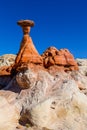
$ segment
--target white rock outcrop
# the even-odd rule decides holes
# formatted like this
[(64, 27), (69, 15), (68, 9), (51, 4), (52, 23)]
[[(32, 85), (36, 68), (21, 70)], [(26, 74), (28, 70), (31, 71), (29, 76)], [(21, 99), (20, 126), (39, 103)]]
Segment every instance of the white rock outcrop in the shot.
[(6, 54), (2, 56), (0, 56), (0, 67), (5, 66), (9, 66), (14, 63), (16, 56), (17, 55), (10, 54)]
[(80, 58), (76, 59), (77, 62), (79, 66), (79, 72), (84, 75), (87, 76), (87, 59), (78, 59)]
[[(61, 71), (62, 72), (56, 71), (54, 73), (50, 73), (44, 70), (38, 70), (37, 72), (31, 69), (23, 70), (17, 73), (16, 76), (12, 77), (11, 76), (7, 83), (5, 80), (7, 81), (7, 77), (0, 77), (0, 82), (5, 85), (5, 90), (0, 90), (0, 130), (18, 130), (16, 129), (23, 130), (87, 130), (87, 92), (87, 80), (86, 69), (84, 73), (84, 66), (86, 67), (86, 63), (81, 60), (78, 61), (78, 65), (80, 61), (79, 71), (71, 71), (67, 72)], [(29, 125), (29, 128), (25, 127)]]
[(20, 113), (19, 108), (18, 110), (15, 100), (16, 102), (15, 97), (16, 99), (16, 94), (9, 91), (5, 92), (6, 91), (0, 91), (0, 130), (16, 130), (16, 126), (18, 125), (18, 120), (20, 117)]
[[(73, 80), (71, 76), (66, 73), (59, 73), (54, 76), (51, 75), (46, 72), (41, 71), (37, 73), (36, 77), (37, 77), (35, 82), (36, 82), (33, 86), (26, 90), (22, 90), (19, 96), (18, 95), (19, 104), (21, 105), (22, 102), (22, 109), (21, 116), (25, 115), (25, 118), (31, 122), (33, 124), (39, 126), (43, 128), (44, 127), (48, 129), (57, 130), (63, 129), (66, 130), (71, 130), (69, 129), (76, 130), (86, 130), (87, 128), (86, 117), (87, 119), (87, 97), (79, 90), (78, 85), (75, 80)], [(23, 79), (23, 77), (22, 76), (22, 81), (27, 81)], [(18, 75), (20, 76), (21, 75), (19, 73), (17, 76), (18, 79)], [(24, 75), (25, 75), (26, 74), (26, 70)], [(28, 73), (27, 73), (28, 75), (30, 74)], [(32, 74), (31, 77), (33, 77)]]

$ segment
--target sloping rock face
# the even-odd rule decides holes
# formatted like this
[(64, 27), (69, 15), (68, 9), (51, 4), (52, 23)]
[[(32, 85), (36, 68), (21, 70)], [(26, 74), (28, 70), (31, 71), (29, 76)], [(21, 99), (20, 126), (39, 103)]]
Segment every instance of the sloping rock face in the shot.
[(49, 66), (55, 65), (60, 66), (61, 69), (61, 67), (65, 70), (78, 70), (78, 66), (75, 60), (74, 59), (73, 55), (66, 49), (57, 50), (55, 47), (51, 47), (47, 49), (42, 55), (43, 59), (43, 63), (46, 68), (51, 67)]
[(70, 129), (75, 130), (73, 129), (80, 130), (78, 129), (85, 130), (87, 129), (87, 124), (85, 119), (87, 118), (87, 108), (86, 110), (87, 105), (86, 100), (87, 102), (87, 98), (85, 94), (81, 92), (80, 91), (78, 83), (72, 77), (72, 73), (58, 72), (52, 75), (45, 71), (39, 71), (36, 73), (30, 69), (22, 72), (20, 72), (16, 75), (16, 79), (19, 85), (23, 87), (24, 86), (29, 86), (29, 89), (22, 90), (19, 95), (18, 98), (20, 106), (22, 105), (21, 118), (22, 121), (26, 119), (29, 123), (30, 121), (32, 125), (36, 125), (42, 128), (44, 127), (45, 128), (54, 130), (58, 130), (62, 129), (66, 130)]
[(18, 54), (15, 62), (16, 64), (20, 64), (21, 65), (23, 63), (28, 63), (26, 64), (30, 63), (37, 64), (41, 64), (42, 62), (42, 58), (41, 57), (36, 50), (31, 39), (31, 38), (26, 35), (27, 36), (24, 36), (22, 41), (20, 50)]
[(77, 63), (79, 67), (79, 72), (83, 74), (85, 76), (87, 76), (87, 59), (78, 59), (80, 58), (76, 59)]
[(16, 104), (16, 100), (15, 99), (17, 94), (13, 93), (9, 91), (6, 92), (2, 90), (0, 92), (0, 130), (16, 130), (16, 126), (18, 125), (18, 120), (20, 116), (20, 112), (19, 112), (17, 107)]
[[(29, 129), (25, 127), (28, 125), (30, 130), (30, 129), (35, 130), (58, 130), (62, 129), (67, 130), (71, 129), (74, 130), (86, 130), (87, 128), (87, 120), (86, 122), (87, 114), (87, 98), (85, 91), (87, 90), (87, 86), (86, 84), (87, 80), (87, 76), (83, 75), (80, 71), (72, 71), (66, 72), (62, 71), (58, 71), (51, 73), (50, 73), (45, 70), (38, 69), (38, 71), (34, 71), (33, 69), (29, 68), (28, 69), (18, 72), (14, 78), (9, 82), (8, 81), (7, 90), (9, 90), (10, 91), (2, 90), (0, 92), (0, 98), (4, 98), (1, 103), (0, 108), (1, 115), (8, 115), (6, 116), (0, 117), (4, 120), (0, 120), (1, 125), (0, 126), (1, 129), (15, 130), (19, 129), (20, 130), (27, 130)], [(18, 90), (16, 89), (20, 87), (23, 90)], [(7, 123), (3, 126), (5, 120)], [(3, 109), (2, 111), (2, 107), (3, 105)], [(8, 117), (10, 111), (10, 116), (9, 115)], [(9, 106), (7, 107), (4, 106)]]
[[(85, 130), (87, 129), (87, 124), (85, 118), (87, 117), (87, 113), (86, 109), (87, 105), (84, 101), (83, 103), (83, 99), (86, 100), (87, 100), (85, 96), (84, 95), (80, 95), (80, 91), (79, 93), (77, 89), (76, 91), (76, 86), (73, 81), (69, 81), (66, 83), (62, 85), (64, 86), (60, 87), (59, 86), (58, 92), (56, 89), (57, 93), (56, 92), (54, 96), (52, 96), (46, 100), (45, 100), (40, 103), (36, 105), (31, 109), (29, 110), (30, 114), (30, 121), (35, 124), (40, 126), (43, 127), (43, 126), (48, 129), (58, 130), (62, 129), (66, 130), (70, 129), (75, 130), (73, 129), (80, 130), (78, 129)], [(80, 125), (80, 122), (84, 122), (82, 123)], [(74, 88), (72, 87), (75, 86)], [(71, 88), (66, 88), (69, 87)], [(84, 114), (85, 116), (83, 116)], [(86, 112), (86, 115), (85, 114)]]

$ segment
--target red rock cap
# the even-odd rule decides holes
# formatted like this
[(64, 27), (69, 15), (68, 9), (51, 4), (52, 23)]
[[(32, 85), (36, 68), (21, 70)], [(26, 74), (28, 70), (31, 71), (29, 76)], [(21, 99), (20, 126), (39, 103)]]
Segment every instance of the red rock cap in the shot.
[(23, 26), (28, 26), (33, 27), (34, 25), (34, 21), (30, 20), (21, 20), (17, 22), (18, 25)]

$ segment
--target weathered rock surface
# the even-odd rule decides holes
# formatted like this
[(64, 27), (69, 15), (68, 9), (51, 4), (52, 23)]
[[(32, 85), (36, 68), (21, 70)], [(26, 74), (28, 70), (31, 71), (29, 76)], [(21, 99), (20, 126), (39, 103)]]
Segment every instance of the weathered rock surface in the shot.
[(5, 54), (7, 55), (0, 56), (0, 67), (5, 66), (9, 66), (15, 62), (16, 55), (10, 54)]
[[(80, 91), (78, 87), (79, 86), (77, 82), (73, 79), (72, 78), (71, 74), (63, 73), (56, 72), (55, 75), (51, 75), (47, 72), (43, 71), (40, 71), (36, 74), (30, 70), (26, 70), (28, 71), (18, 73), (16, 78), (19, 78), (17, 81), (21, 87), (25, 82), (25, 86), (28, 86), (29, 84), (29, 89), (25, 90), (22, 90), (18, 98), (20, 102), (18, 103), (21, 104), (22, 102), (22, 109), (21, 116), (26, 119), (33, 124), (38, 126), (43, 127), (54, 130), (64, 129), (65, 130), (72, 129), (72, 130), (76, 129), (77, 130), (81, 129), (82, 130), (86, 130), (87, 126), (86, 120), (85, 120), (87, 117), (87, 111), (86, 109), (87, 105), (86, 101), (87, 99), (86, 95), (85, 95), (81, 92)], [(34, 80), (33, 84), (31, 86), (32, 80)]]
[(42, 63), (42, 60), (40, 56), (36, 50), (34, 46), (30, 37), (26, 36), (24, 36), (21, 47), (15, 62), (16, 64), (20, 63), (19, 64), (25, 63), (29, 64), (27, 63), (34, 63), (38, 64)]
[(79, 66), (79, 72), (84, 75), (87, 76), (87, 59), (78, 59), (80, 58), (76, 59), (77, 63)]
[[(28, 27), (33, 27), (34, 25), (34, 21), (30, 20), (21, 20), (17, 22), (18, 25), (24, 28), (24, 27), (28, 26), (26, 27), (30, 26)], [(24, 32), (26, 32), (25, 29)], [(27, 30), (27, 29), (26, 28), (26, 30)]]
[(15, 61), (16, 55), (10, 54), (5, 54), (7, 55), (0, 56), (0, 75), (6, 76), (11, 74), (12, 65), (13, 65)]
[[(87, 98), (86, 94), (83, 93), (82, 89), (87, 88), (86, 81), (87, 81), (87, 77), (82, 75), (79, 71), (66, 72), (56, 71), (55, 73), (51, 73), (51, 74), (44, 70), (41, 70), (35, 71), (30, 68), (29, 69), (20, 71), (16, 74), (16, 78), (13, 78), (8, 85), (7, 89), (9, 89), (11, 93), (7, 94), (6, 90), (1, 91), (0, 96), (3, 96), (8, 103), (14, 107), (15, 108), (11, 107), (14, 114), (15, 112), (16, 114), (15, 109), (17, 109), (18, 115), (18, 119), (17, 117), (15, 121), (15, 115), (14, 117), (15, 123), (13, 120), (11, 116), (4, 119), (3, 120), (8, 120), (12, 126), (10, 126), (9, 124), (9, 130), (14, 128), (11, 127), (17, 127), (21, 130), (23, 129), (26, 130), (26, 124), (29, 124), (31, 129), (34, 130), (34, 125), (38, 125), (35, 129), (40, 130), (46, 130), (44, 129), (53, 130), (58, 130), (62, 129), (67, 130), (71, 129), (74, 130), (86, 130), (87, 128), (86, 117), (87, 119)], [(13, 91), (20, 86), (20, 88), (28, 88), (28, 89)], [(4, 128), (3, 124), (3, 121), (1, 123), (2, 125), (1, 125), (3, 129), (7, 127), (8, 127), (8, 126), (7, 124)], [(3, 111), (2, 114), (4, 115), (3, 113), (7, 109), (3, 107)], [(22, 126), (18, 125), (18, 122), (20, 122)], [(10, 111), (10, 107), (8, 104), (8, 108)], [(5, 95), (10, 95), (9, 96), (9, 98), (7, 98), (8, 96)], [(82, 88), (81, 90), (81, 86), (82, 84)], [(7, 112), (6, 115), (8, 114)]]
[(28, 67), (28, 64), (32, 63), (35, 64), (42, 64), (42, 58), (37, 51), (34, 45), (33, 44), (32, 40), (30, 36), (28, 34), (30, 31), (30, 27), (34, 26), (34, 22), (29, 20), (22, 20), (18, 22), (18, 26), (19, 24), (23, 29), (23, 34), (24, 34), (21, 44), (20, 49), (16, 58), (14, 68), (13, 66), (14, 72), (16, 69), (16, 71), (20, 70), (18, 69), (22, 67), (20, 66)]
[(5, 92), (6, 91), (0, 91), (0, 130), (16, 130), (16, 126), (18, 125), (18, 120), (20, 116), (20, 111), (18, 111), (18, 109), (16, 105), (16, 99), (15, 101), (16, 95), (16, 94), (9, 91)]
[(23, 130), (87, 130), (87, 82), (86, 65), (86, 61), (81, 60), (77, 58), (77, 63), (75, 60), (72, 54), (66, 49), (57, 50), (55, 47), (51, 47), (46, 50), (41, 57), (35, 48), (31, 39), (29, 35), (28, 34), (30, 31), (30, 27), (34, 26), (34, 22), (29, 20), (22, 20), (17, 23), (22, 27), (24, 36), (21, 45), (19, 52), (14, 63), (14, 59), (11, 63), (10, 67), (7, 61), (3, 62), (2, 62), (0, 70), (0, 88), (4, 90), (0, 90), (0, 130), (18, 130), (16, 129)]
[[(63, 86), (59, 88), (59, 89), (56, 94), (57, 95), (52, 96), (48, 99), (38, 104), (31, 109), (29, 110), (30, 114), (30, 120), (35, 124), (43, 127), (43, 126), (49, 129), (57, 130), (61, 129), (68, 130), (70, 129), (75, 130), (73, 129), (80, 130), (86, 130), (87, 128), (87, 124), (85, 119), (87, 118), (87, 109), (86, 111), (87, 103), (83, 102), (86, 101), (87, 99), (84, 95), (81, 95), (79, 91), (75, 88), (76, 86), (73, 81), (68, 81), (67, 83), (63, 84)], [(69, 87), (71, 88), (68, 88)], [(84, 101), (83, 100), (84, 98)], [(84, 123), (81, 123), (82, 122)]]
[(11, 80), (12, 79), (10, 75), (11, 74), (12, 64), (14, 64), (16, 56), (17, 55), (9, 54), (5, 54), (7, 55), (0, 56), (0, 88), (4, 88), (6, 85), (7, 87), (7, 83), (8, 85)]
[(72, 77), (77, 83), (80, 90), (84, 90), (87, 89), (87, 83), (86, 85), (87, 79), (87, 77), (83, 75), (79, 72), (70, 72)]
[(55, 47), (51, 47), (49, 48), (42, 54), (44, 66), (47, 68), (53, 65), (56, 65), (61, 67), (65, 70), (78, 70), (78, 66), (75, 60), (74, 59), (73, 55), (66, 49), (57, 50)]

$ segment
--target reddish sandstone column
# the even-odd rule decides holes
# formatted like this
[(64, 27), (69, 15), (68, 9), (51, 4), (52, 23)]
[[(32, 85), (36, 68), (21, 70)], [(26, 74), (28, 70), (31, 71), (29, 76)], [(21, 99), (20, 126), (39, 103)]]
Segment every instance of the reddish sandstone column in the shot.
[(17, 57), (15, 61), (15, 65), (16, 64), (28, 63), (29, 65), (29, 63), (40, 64), (42, 63), (42, 59), (38, 52), (37, 51), (34, 45), (30, 36), (29, 37), (30, 29), (30, 28), (34, 26), (34, 22), (30, 20), (21, 20), (17, 22), (18, 25), (22, 27), (23, 33), (23, 38), (21, 44), (20, 49), (18, 53)]

